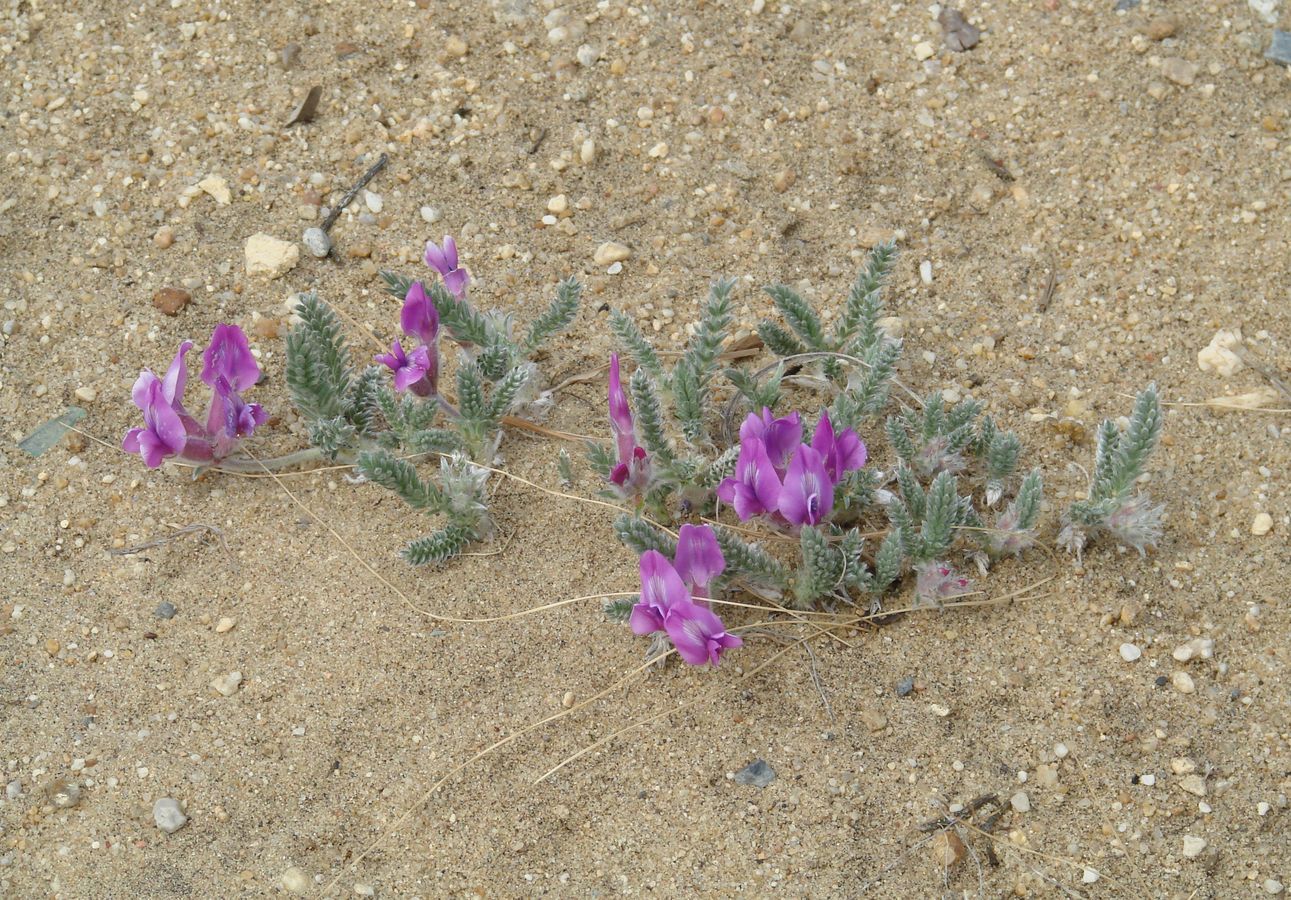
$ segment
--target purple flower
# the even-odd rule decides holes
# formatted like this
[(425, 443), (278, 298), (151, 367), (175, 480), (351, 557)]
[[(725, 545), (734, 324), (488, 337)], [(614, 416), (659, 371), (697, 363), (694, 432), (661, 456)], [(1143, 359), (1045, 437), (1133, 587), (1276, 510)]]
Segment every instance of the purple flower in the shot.
[(779, 497), (778, 510), (789, 523), (797, 526), (818, 524), (832, 512), (833, 498), (833, 483), (825, 468), (821, 454), (806, 444), (799, 446), (788, 469)]
[(716, 490), (718, 498), (734, 507), (741, 521), (746, 521), (754, 516), (773, 511), (778, 508), (782, 486), (780, 477), (773, 465), (763, 441), (757, 438), (751, 437), (742, 439), (734, 477), (723, 480)]
[[(639, 564), (641, 579), (641, 599), (634, 607), (628, 622), (635, 634), (644, 635), (665, 631), (685, 662), (692, 665), (717, 664), (724, 650), (742, 646), (741, 638), (727, 633), (721, 620), (708, 608), (693, 601), (682, 578), (672, 564), (659, 552), (651, 550), (643, 554)], [(706, 539), (692, 535), (687, 540), (704, 544)], [(704, 564), (711, 567), (713, 561), (709, 558)]]
[(664, 622), (671, 607), (678, 602), (689, 602), (689, 594), (684, 583), (671, 563), (660, 552), (651, 550), (642, 555), (639, 562), (641, 585), (641, 599), (633, 608), (628, 623), (637, 635), (647, 635), (664, 629)]
[(425, 263), (442, 275), (446, 289), (460, 300), (464, 297), (470, 279), (467, 271), (459, 267), (457, 249), (454, 239), (450, 236), (444, 236), (442, 249), (432, 241), (427, 242), (425, 253)]
[(187, 443), (188, 433), (180, 414), (166, 397), (162, 381), (149, 371), (145, 371), (136, 382), (133, 392), (134, 403), (143, 411), (145, 424), (143, 428), (131, 428), (123, 438), (122, 447), (126, 452), (139, 454), (149, 468), (157, 468), (165, 458), (182, 454)]
[(435, 344), (439, 330), (439, 315), (437, 309), (420, 282), (414, 282), (407, 293), (401, 312), (401, 324), (403, 332), (409, 336), (416, 337), (425, 345), (430, 346)]
[(795, 410), (790, 416), (774, 419), (769, 408), (764, 407), (760, 415), (750, 413), (742, 424), (740, 431), (741, 446), (749, 439), (755, 439), (762, 442), (766, 453), (777, 474), (784, 475), (792, 455), (800, 443), (802, 436), (801, 418)]
[(721, 620), (709, 609), (688, 599), (682, 599), (672, 605), (664, 618), (664, 628), (682, 659), (690, 665), (719, 664), (722, 651), (742, 646), (742, 640), (737, 636), (727, 633)]
[(707, 598), (710, 583), (725, 569), (725, 560), (712, 527), (708, 525), (698, 526), (684, 523), (680, 528), (674, 563), (678, 575), (696, 598)]
[[(267, 420), (267, 415), (259, 404), (247, 404), (226, 379), (220, 376), (214, 387), (214, 394), (207, 430), (215, 442), (214, 453), (216, 457), (226, 456), (241, 438), (251, 436), (256, 428)], [(217, 408), (219, 412), (219, 421), (215, 422)]]
[(611, 427), (616, 442), (620, 464), (630, 457), (636, 444), (634, 426), (626, 394), (622, 385), (619, 356), (615, 352), (611, 357), (608, 381), (608, 403)]
[(853, 430), (849, 428), (836, 435), (827, 410), (823, 410), (810, 445), (823, 457), (825, 470), (836, 485), (848, 472), (858, 470), (864, 466), (867, 460), (867, 448)]
[(635, 496), (643, 494), (649, 486), (651, 479), (650, 466), (646, 451), (636, 443), (634, 426), (626, 394), (622, 386), (619, 357), (612, 353), (608, 383), (608, 401), (611, 429), (615, 439), (617, 454), (617, 463), (611, 470), (609, 479), (624, 496)]
[(236, 325), (218, 324), (213, 331), (211, 342), (203, 353), (203, 368), (200, 379), (213, 389), (220, 378), (226, 379), (232, 390), (240, 392), (253, 387), (259, 380), (261, 371), (249, 348), (248, 341), (242, 330)]
[(392, 344), (391, 353), (374, 356), (374, 360), (389, 367), (394, 373), (394, 385), (397, 391), (411, 390), (415, 395), (423, 397), (433, 396), (436, 388), (431, 376), (435, 373), (428, 347), (420, 346), (406, 353), (397, 339)]

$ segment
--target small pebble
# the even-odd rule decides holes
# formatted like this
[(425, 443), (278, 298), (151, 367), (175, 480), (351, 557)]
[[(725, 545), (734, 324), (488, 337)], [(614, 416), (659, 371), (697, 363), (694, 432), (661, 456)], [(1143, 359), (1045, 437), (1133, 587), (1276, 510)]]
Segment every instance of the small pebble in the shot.
[(1284, 889), (1283, 883), (1278, 880), (1270, 877), (1263, 882), (1263, 888), (1266, 893), (1276, 896), (1282, 894)]
[(226, 179), (221, 176), (211, 175), (198, 182), (198, 188), (216, 200), (218, 205), (227, 205), (231, 203), (231, 193)]
[(216, 633), (223, 634), (232, 630), (237, 625), (237, 619), (234, 617), (221, 617), (217, 623), (215, 629)]
[(1200, 67), (1196, 64), (1189, 62), (1178, 57), (1170, 57), (1162, 62), (1162, 73), (1166, 79), (1179, 85), (1186, 87), (1193, 84)]
[(1154, 17), (1146, 24), (1145, 35), (1151, 40), (1158, 42), (1174, 36), (1178, 28), (1177, 19), (1167, 14)]
[(1189, 858), (1196, 858), (1207, 848), (1207, 841), (1203, 838), (1191, 835), (1184, 835), (1182, 842), (1182, 852), (1184, 857)]
[(45, 641), (44, 648), (49, 657), (56, 657), (61, 648), (61, 644), (56, 640), (50, 639)]
[(1092, 884), (1097, 882), (1101, 876), (1099, 872), (1093, 868), (1085, 867), (1082, 872), (1082, 882), (1086, 884)]
[(932, 43), (928, 41), (921, 41), (914, 46), (914, 54), (919, 61), (923, 61), (929, 59), (935, 55), (936, 51)]
[(1195, 774), (1185, 776), (1179, 780), (1178, 785), (1180, 789), (1195, 796), (1202, 797), (1206, 796), (1206, 786), (1204, 778), (1201, 775)]
[(1021, 813), (1029, 812), (1031, 808), (1029, 797), (1026, 792), (1020, 791), (1010, 797), (1010, 804), (1015, 811)]
[(382, 212), (384, 205), (383, 197), (369, 190), (364, 190), (363, 194), (365, 205), (369, 211), (375, 214)]
[(561, 704), (564, 709), (571, 709), (575, 705), (576, 699), (574, 692), (570, 691), (566, 691), (562, 697)]
[(357, 896), (368, 897), (375, 897), (375, 888), (372, 886), (365, 883), (355, 883), (354, 887), (354, 891)]
[(1259, 536), (1267, 535), (1272, 530), (1274, 523), (1270, 514), (1266, 512), (1261, 512), (1254, 517), (1250, 529), (1252, 535)]
[(1171, 765), (1171, 769), (1174, 774), (1179, 775), (1189, 774), (1196, 771), (1197, 765), (1195, 761), (1186, 757), (1172, 758)]
[(631, 249), (622, 244), (614, 242), (604, 242), (598, 246), (594, 254), (593, 259), (598, 266), (607, 266), (612, 263), (625, 260), (631, 257), (632, 253)]
[(1291, 32), (1275, 29), (1269, 49), (1265, 54), (1266, 58), (1275, 63), (1284, 66), (1291, 66)]
[(943, 868), (949, 868), (963, 859), (966, 854), (966, 847), (956, 831), (952, 829), (948, 829), (937, 832), (930, 843), (930, 850), (934, 863)]
[(897, 696), (902, 697), (907, 696), (913, 692), (915, 680), (913, 676), (907, 676), (898, 682), (895, 689)]
[(764, 788), (776, 779), (776, 773), (765, 761), (758, 758), (734, 775), (734, 780), (737, 784)]
[(776, 173), (773, 179), (773, 188), (778, 193), (784, 193), (796, 182), (796, 173), (791, 169), (783, 169)]
[(91, 403), (97, 398), (97, 390), (91, 386), (80, 386), (73, 392), (77, 399), (87, 403)]
[(1195, 684), (1193, 679), (1187, 672), (1181, 671), (1176, 671), (1171, 677), (1171, 682), (1175, 689), (1184, 694), (1191, 694), (1195, 692)]
[(443, 43), (442, 48), (444, 58), (451, 59), (460, 59), (466, 56), (469, 50), (467, 42), (459, 36), (449, 36)]
[(424, 221), (429, 224), (433, 224), (439, 221), (442, 215), (439, 209), (432, 206), (422, 206), (420, 209), (420, 214)]
[(159, 829), (168, 834), (172, 834), (184, 827), (189, 818), (183, 812), (177, 800), (168, 797), (159, 799), (154, 803), (153, 812), (155, 824)]
[(73, 808), (80, 803), (82, 794), (80, 786), (76, 781), (56, 781), (51, 787), (50, 794), (52, 803), (56, 808), (63, 809)]
[(331, 250), (332, 243), (329, 234), (320, 227), (312, 227), (305, 230), (302, 236), (302, 242), (311, 255), (317, 258), (325, 258)]
[(242, 681), (243, 677), (239, 671), (233, 671), (212, 681), (210, 685), (215, 691), (225, 697), (230, 697), (236, 693), (238, 688)]
[(177, 608), (171, 603), (167, 601), (163, 601), (158, 605), (154, 611), (154, 617), (161, 619), (172, 619), (177, 613)]
[(582, 141), (579, 152), (580, 159), (584, 165), (590, 164), (594, 161), (597, 151), (596, 145), (593, 139), (587, 138)]
[(547, 203), (547, 208), (549, 212), (559, 215), (567, 211), (569, 207), (568, 199), (565, 194), (560, 194), (549, 199)]
[(299, 248), (295, 243), (281, 240), (265, 233), (257, 233), (247, 238), (244, 251), (246, 274), (250, 276), (265, 276), (271, 279), (278, 278), (296, 266), (299, 260)]
[(1069, 754), (1069, 748), (1063, 743), (1055, 744), (1054, 751), (1054, 757), (1060, 760), (1065, 759)]
[(929, 285), (933, 284), (933, 270), (931, 261), (925, 260), (920, 263), (919, 271), (921, 280), (924, 284)]
[(1127, 662), (1135, 662), (1141, 657), (1142, 653), (1141, 649), (1137, 645), (1127, 642), (1121, 644), (1119, 648), (1119, 653), (1122, 659)]
[(305, 872), (298, 867), (293, 866), (287, 869), (280, 878), (280, 883), (283, 889), (289, 893), (296, 894), (305, 893), (309, 887), (309, 880)]
[(153, 294), (152, 300), (154, 307), (163, 314), (169, 316), (176, 316), (191, 300), (191, 295), (189, 291), (175, 287), (163, 287)]
[(174, 234), (172, 229), (168, 226), (163, 226), (155, 232), (152, 240), (155, 246), (161, 249), (168, 249), (174, 243)]

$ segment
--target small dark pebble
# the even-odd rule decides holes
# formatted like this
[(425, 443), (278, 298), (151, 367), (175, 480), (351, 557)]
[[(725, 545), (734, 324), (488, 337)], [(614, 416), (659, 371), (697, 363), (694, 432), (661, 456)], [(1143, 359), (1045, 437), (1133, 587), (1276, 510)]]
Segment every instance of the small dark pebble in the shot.
[(145, 639), (154, 640), (158, 637), (157, 633), (150, 631), (142, 633)]
[(903, 697), (907, 696), (913, 692), (915, 680), (913, 676), (907, 676), (899, 681), (896, 686), (896, 696)]
[(1163, 687), (1168, 684), (1169, 680), (1166, 675), (1162, 675), (1156, 678), (1154, 682), (1157, 687)]
[(177, 609), (173, 604), (167, 601), (162, 601), (156, 608), (154, 612), (155, 617), (162, 619), (171, 619), (176, 615)]
[(775, 771), (760, 757), (735, 774), (734, 779), (737, 784), (754, 786), (764, 788), (777, 778)]
[(1134, 785), (1139, 785), (1141, 782), (1141, 776), (1138, 774), (1134, 774), (1131, 778), (1131, 783)]

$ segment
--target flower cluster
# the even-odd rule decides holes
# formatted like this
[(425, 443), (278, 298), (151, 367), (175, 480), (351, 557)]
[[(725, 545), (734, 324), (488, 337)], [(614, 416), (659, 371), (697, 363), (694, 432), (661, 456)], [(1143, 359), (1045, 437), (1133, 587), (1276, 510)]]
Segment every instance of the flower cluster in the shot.
[(242, 438), (250, 436), (268, 418), (260, 405), (246, 403), (239, 393), (254, 386), (260, 378), (260, 369), (249, 348), (246, 336), (236, 325), (218, 324), (215, 329), (210, 343), (204, 352), (201, 379), (213, 391), (205, 427), (192, 417), (183, 405), (187, 376), (185, 357), (194, 344), (184, 340), (163, 379), (148, 369), (142, 372), (132, 390), (133, 401), (143, 414), (145, 427), (129, 429), (121, 446), (126, 452), (139, 454), (149, 468), (158, 468), (164, 459), (174, 457), (200, 463), (216, 462), (228, 456)]
[(414, 282), (408, 290), (401, 312), (401, 326), (405, 335), (420, 340), (421, 344), (407, 353), (398, 339), (394, 340), (390, 353), (377, 355), (375, 361), (388, 367), (394, 374), (394, 387), (398, 392), (409, 391), (420, 397), (431, 397), (437, 393), (439, 366), (438, 340), (439, 328), (439, 315), (436, 307), (420, 282)]
[(718, 498), (734, 507), (742, 522), (757, 516), (767, 516), (780, 523), (794, 526), (817, 525), (829, 518), (833, 510), (834, 489), (849, 472), (862, 468), (867, 460), (867, 448), (851, 428), (836, 433), (827, 410), (823, 411), (810, 443), (803, 443), (801, 418), (797, 412), (782, 418), (773, 418), (769, 408), (763, 408), (761, 415), (750, 414), (740, 428), (740, 449), (734, 477), (723, 480), (717, 490)]
[(610, 471), (609, 480), (620, 495), (626, 497), (644, 495), (651, 481), (651, 469), (646, 450), (638, 444), (633, 420), (626, 395), (622, 385), (619, 357), (617, 353), (611, 356), (608, 384), (608, 401), (611, 429), (615, 439), (617, 456), (616, 463)]
[(642, 636), (662, 632), (667, 635), (684, 661), (690, 665), (718, 664), (723, 651), (743, 646), (740, 638), (727, 632), (721, 620), (706, 604), (711, 583), (725, 568), (725, 561), (711, 526), (685, 524), (680, 529), (675, 557), (671, 562), (657, 550), (646, 551), (640, 558), (641, 600), (632, 608), (629, 623), (635, 633)]

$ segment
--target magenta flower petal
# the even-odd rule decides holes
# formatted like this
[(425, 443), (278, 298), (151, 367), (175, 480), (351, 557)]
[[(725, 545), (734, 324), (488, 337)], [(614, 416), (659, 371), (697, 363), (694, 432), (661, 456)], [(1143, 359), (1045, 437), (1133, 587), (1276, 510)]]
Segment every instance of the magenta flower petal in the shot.
[(802, 428), (800, 416), (796, 411), (789, 416), (776, 419), (769, 408), (764, 407), (760, 416), (751, 412), (742, 425), (740, 431), (741, 444), (750, 439), (756, 439), (763, 442), (767, 454), (777, 473), (783, 475), (793, 453), (801, 441), (802, 435)]
[(633, 632), (639, 636), (645, 636), (664, 630), (664, 621), (660, 612), (642, 601), (634, 605), (629, 618), (629, 624)]
[(826, 409), (822, 414), (812, 438), (811, 447), (821, 454), (826, 471), (835, 483), (840, 482), (846, 473), (862, 468), (867, 460), (867, 451), (864, 444), (852, 429), (846, 429), (840, 434), (836, 434)]
[(250, 350), (246, 336), (238, 326), (219, 323), (214, 330), (210, 344), (203, 353), (202, 381), (213, 388), (221, 376), (227, 380), (233, 391), (240, 392), (253, 387), (260, 379), (260, 368)]
[(742, 440), (734, 478), (726, 479), (718, 486), (718, 497), (731, 504), (742, 521), (746, 521), (754, 516), (773, 511), (777, 508), (781, 491), (781, 480), (769, 458), (764, 444), (759, 438), (750, 437)]
[(407, 293), (401, 312), (401, 327), (405, 334), (416, 337), (427, 345), (433, 345), (437, 338), (439, 329), (439, 315), (437, 309), (420, 282), (414, 282)]
[(434, 269), (443, 277), (445, 286), (453, 295), (460, 299), (464, 296), (466, 288), (469, 283), (469, 276), (459, 265), (457, 248), (454, 239), (450, 236), (445, 236), (442, 249), (432, 241), (427, 242), (425, 253), (425, 263)]
[(673, 565), (660, 552), (651, 550), (642, 555), (639, 562), (639, 568), (642, 585), (641, 592), (642, 602), (662, 615), (676, 602), (689, 599), (689, 593)]
[(165, 384), (150, 373), (145, 373), (151, 379), (140, 378), (136, 385), (145, 384), (142, 396), (137, 390), (135, 398), (137, 403), (141, 400), (145, 426), (129, 430), (121, 445), (126, 452), (138, 453), (150, 468), (157, 468), (165, 457), (182, 454), (189, 435), (180, 415), (170, 404), (165, 395)]
[(620, 463), (625, 463), (636, 445), (633, 421), (630, 410), (627, 397), (622, 385), (619, 355), (616, 353), (611, 355), (608, 383), (608, 403), (611, 429), (615, 439)]
[(817, 525), (832, 512), (833, 498), (833, 483), (825, 469), (821, 454), (808, 445), (800, 445), (789, 467), (779, 499), (778, 509), (787, 521), (795, 525)]
[(696, 526), (688, 523), (681, 525), (675, 557), (675, 569), (682, 580), (690, 589), (695, 597), (708, 597), (708, 585), (725, 569), (725, 560), (712, 527), (708, 525)]
[(460, 299), (465, 293), (470, 281), (470, 277), (466, 270), (461, 268), (456, 268), (443, 276), (446, 289), (456, 297)]
[(742, 647), (742, 640), (737, 636), (727, 633), (721, 620), (708, 608), (688, 599), (672, 605), (664, 619), (665, 630), (683, 660), (690, 665), (719, 664), (721, 655), (726, 649)]

